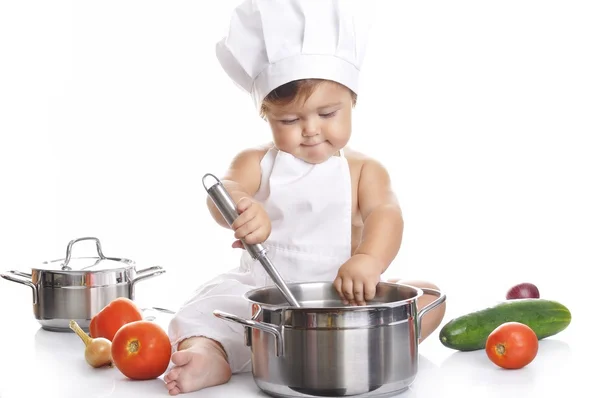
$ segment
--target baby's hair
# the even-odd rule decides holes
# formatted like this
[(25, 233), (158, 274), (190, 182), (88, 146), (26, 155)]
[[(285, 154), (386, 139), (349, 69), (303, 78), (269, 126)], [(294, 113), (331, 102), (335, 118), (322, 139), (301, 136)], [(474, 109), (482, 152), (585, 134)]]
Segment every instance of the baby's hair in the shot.
[[(278, 87), (270, 92), (265, 98), (262, 103), (260, 111), (260, 116), (264, 119), (269, 106), (284, 106), (301, 99), (306, 100), (313, 92), (317, 86), (328, 80), (318, 79), (302, 79), (289, 82)], [(350, 90), (352, 98), (352, 105), (356, 105), (357, 94), (351, 90)]]

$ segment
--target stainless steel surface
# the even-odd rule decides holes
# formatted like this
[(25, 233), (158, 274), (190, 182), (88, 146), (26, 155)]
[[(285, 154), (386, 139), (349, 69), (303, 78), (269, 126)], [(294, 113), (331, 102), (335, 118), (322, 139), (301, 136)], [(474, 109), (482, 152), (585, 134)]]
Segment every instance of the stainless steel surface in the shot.
[[(327, 396), (383, 397), (395, 395), (407, 389), (415, 379), (418, 369), (418, 338), (422, 316), (445, 301), (445, 293), (430, 289), (420, 289), (406, 285), (382, 282), (378, 285), (375, 299), (366, 306), (350, 306), (342, 303), (332, 283), (324, 282), (288, 284), (289, 288), (302, 305), (299, 309), (288, 306), (280, 292), (272, 286), (253, 290), (244, 295), (251, 305), (250, 320), (216, 310), (214, 315), (224, 320), (241, 324), (245, 327), (246, 342), (251, 348), (254, 381), (268, 395), (284, 397)], [(435, 295), (438, 299), (418, 311), (416, 300), (425, 293)]]
[(273, 335), (275, 339), (275, 352), (276, 356), (283, 356), (283, 339), (281, 333), (280, 328), (266, 323), (253, 321), (254, 320), (247, 320), (225, 312), (217, 310), (213, 310), (213, 314), (222, 319), (239, 323), (245, 326), (249, 327), (269, 333)]
[[(230, 227), (239, 215), (236, 210), (235, 203), (219, 179), (211, 173), (206, 173), (202, 180), (204, 186), (209, 196), (224, 218)], [(253, 259), (258, 260), (277, 287), (282, 293), (288, 303), (294, 307), (300, 307), (299, 303), (290, 291), (285, 282), (270, 260), (267, 255), (267, 250), (260, 244), (248, 244), (242, 240), (242, 243)], [(206, 184), (205, 179), (210, 176), (217, 182), (209, 188)]]
[(68, 324), (70, 319), (75, 319), (84, 331), (88, 331), (91, 318), (113, 300), (119, 297), (125, 297), (132, 298), (129, 284), (124, 283), (118, 285), (102, 287), (96, 287), (79, 289), (67, 288), (43, 288), (39, 290), (40, 294), (40, 301), (38, 305), (34, 306), (34, 314), (43, 329), (61, 332), (68, 332), (69, 328)]
[(438, 298), (423, 308), (418, 312), (418, 323), (419, 327), (418, 332), (419, 332), (417, 337), (420, 339), (421, 337), (421, 329), (422, 319), (425, 314), (436, 307), (444, 302), (446, 298), (445, 294), (434, 289), (426, 288), (420, 288), (423, 292), (425, 294), (429, 295), (438, 296)]
[[(0, 274), (1, 278), (28, 286), (33, 290), (33, 314), (44, 330), (71, 332), (68, 324), (71, 319), (76, 320), (83, 330), (88, 331), (91, 318), (113, 300), (119, 297), (125, 297), (135, 300), (135, 288), (140, 281), (157, 276), (166, 272), (162, 267), (158, 266), (149, 267), (141, 270), (136, 270), (135, 263), (131, 260), (107, 257), (102, 254), (99, 240), (95, 238), (80, 238), (70, 242), (67, 249), (67, 255), (64, 260), (56, 260), (49, 262), (45, 262), (39, 267), (31, 267), (31, 273), (12, 270)], [(84, 257), (74, 258), (71, 254), (73, 244), (83, 240), (95, 240), (98, 253), (98, 257)], [(83, 269), (74, 270), (73, 266), (76, 262), (80, 264), (89, 264)], [(120, 268), (115, 267), (114, 264), (120, 264)], [(42, 265), (48, 265), (47, 269)]]

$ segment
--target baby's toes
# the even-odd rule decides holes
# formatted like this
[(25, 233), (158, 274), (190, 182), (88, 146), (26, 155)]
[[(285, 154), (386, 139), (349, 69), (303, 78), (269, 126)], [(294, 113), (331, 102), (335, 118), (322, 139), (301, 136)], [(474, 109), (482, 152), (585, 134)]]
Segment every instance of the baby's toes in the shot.
[[(177, 395), (181, 392), (178, 386), (175, 384), (174, 387), (170, 388), (169, 387), (168, 394), (172, 396)], [(176, 382), (172, 382), (174, 383)]]
[(181, 350), (183, 351), (178, 351), (173, 354), (171, 360), (175, 365), (179, 367), (183, 366), (187, 364), (191, 361), (193, 357), (193, 353), (189, 351), (185, 350)]
[(181, 367), (175, 367), (169, 371), (165, 376), (164, 379), (165, 383), (167, 383), (167, 388), (169, 383), (175, 382), (178, 378), (181, 371)]

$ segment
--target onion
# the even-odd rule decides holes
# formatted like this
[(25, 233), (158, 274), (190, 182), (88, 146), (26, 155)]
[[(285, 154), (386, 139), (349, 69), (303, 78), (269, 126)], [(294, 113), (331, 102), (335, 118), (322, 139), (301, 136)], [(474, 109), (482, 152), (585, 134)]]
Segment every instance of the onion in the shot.
[(93, 338), (86, 334), (74, 320), (71, 320), (69, 324), (70, 328), (80, 337), (85, 345), (85, 349), (84, 356), (88, 364), (95, 368), (106, 366), (112, 366), (111, 348), (112, 344), (110, 340), (102, 337), (97, 338)]
[(506, 295), (507, 300), (517, 299), (532, 298), (540, 298), (540, 294), (538, 288), (534, 284), (530, 283), (521, 283), (514, 286), (509, 289)]

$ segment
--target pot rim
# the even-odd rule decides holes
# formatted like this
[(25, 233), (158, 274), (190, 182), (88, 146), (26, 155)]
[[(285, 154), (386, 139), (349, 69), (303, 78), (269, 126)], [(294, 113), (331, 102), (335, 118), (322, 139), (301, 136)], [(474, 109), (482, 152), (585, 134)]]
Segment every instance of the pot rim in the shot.
[[(377, 310), (384, 308), (393, 308), (409, 304), (416, 300), (420, 297), (424, 295), (424, 291), (417, 287), (408, 284), (380, 281), (377, 286), (388, 287), (392, 288), (397, 287), (402, 287), (415, 291), (415, 295), (409, 298), (401, 300), (388, 302), (384, 303), (370, 304), (359, 306), (344, 305), (338, 306), (316, 307), (310, 306), (292, 307), (289, 303), (283, 304), (271, 304), (251, 299), (250, 296), (259, 293), (278, 289), (276, 285), (271, 285), (253, 289), (243, 294), (247, 302), (257, 305), (263, 309), (272, 310), (287, 310), (300, 311), (323, 312), (328, 312), (335, 311), (340, 312)], [(327, 281), (312, 281), (308, 282), (299, 282), (287, 283), (287, 285), (292, 291), (295, 286), (325, 285), (330, 286), (334, 283)]]

